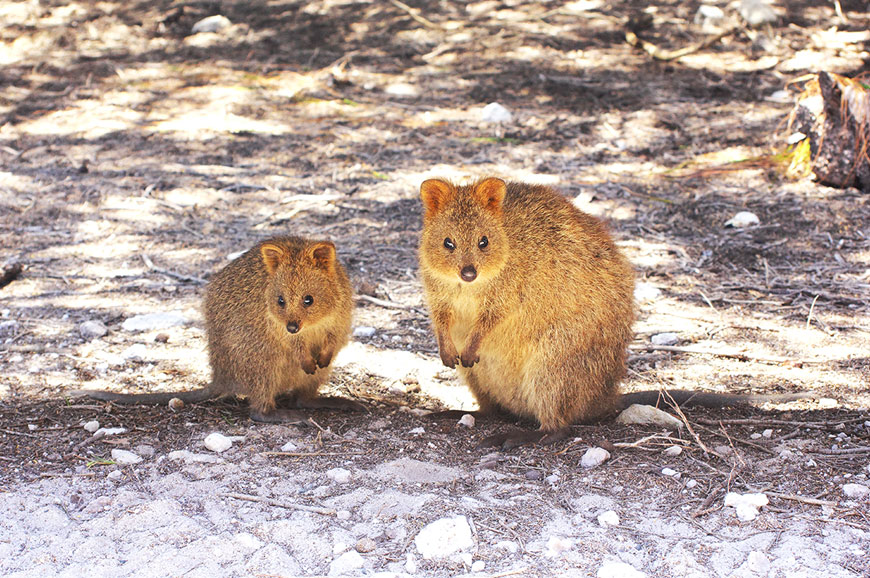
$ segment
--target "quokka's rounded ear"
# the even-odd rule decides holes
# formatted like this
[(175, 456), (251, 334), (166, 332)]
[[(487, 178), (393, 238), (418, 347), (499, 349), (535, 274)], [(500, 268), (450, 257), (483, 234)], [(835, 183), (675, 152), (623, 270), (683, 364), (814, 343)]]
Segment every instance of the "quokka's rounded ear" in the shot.
[(428, 217), (434, 216), (444, 208), (455, 196), (455, 187), (450, 183), (441, 179), (428, 179), (421, 184), (420, 192), (425, 211), (425, 215)]
[(265, 242), (260, 247), (260, 254), (263, 262), (269, 275), (272, 275), (278, 267), (287, 257), (287, 252), (283, 247), (277, 244), (269, 242)]
[(493, 177), (489, 177), (474, 185), (473, 192), (474, 198), (486, 209), (495, 213), (501, 213), (502, 204), (506, 193), (506, 183), (501, 179)]
[(316, 267), (326, 270), (332, 270), (336, 259), (336, 250), (334, 244), (329, 241), (321, 241), (313, 244), (307, 249), (307, 253)]

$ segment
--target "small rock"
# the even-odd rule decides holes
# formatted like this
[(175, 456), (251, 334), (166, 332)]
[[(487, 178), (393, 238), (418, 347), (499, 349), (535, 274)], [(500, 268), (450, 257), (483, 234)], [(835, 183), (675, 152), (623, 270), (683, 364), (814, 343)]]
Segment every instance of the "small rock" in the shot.
[(672, 429), (679, 429), (683, 427), (683, 422), (677, 418), (655, 407), (651, 406), (637, 404), (633, 404), (622, 411), (616, 419), (616, 423), (627, 424), (643, 424), (656, 425)]
[(597, 516), (597, 520), (600, 526), (604, 527), (613, 526), (618, 526), (620, 522), (618, 515), (615, 511), (609, 510)]
[(481, 572), (485, 569), (486, 565), (483, 560), (477, 560), (471, 564), (470, 568), (473, 573), (477, 573)]
[(359, 326), (353, 329), (353, 338), (369, 338), (375, 335), (376, 331), (376, 328), (368, 326)]
[(418, 427), (410, 430), (408, 433), (414, 435), (420, 435), (425, 433), (425, 429), (422, 427)]
[(555, 485), (560, 481), (560, 477), (559, 475), (554, 473), (546, 477), (545, 480), (547, 482), (551, 485)]
[(83, 322), (79, 326), (79, 331), (82, 337), (86, 339), (92, 339), (102, 337), (108, 333), (108, 329), (102, 322), (93, 320)]
[(423, 528), (414, 539), (418, 551), (424, 559), (430, 559), (445, 558), (456, 552), (473, 547), (474, 543), (470, 527), (465, 516), (458, 516), (451, 518), (444, 518), (434, 521)]
[(691, 489), (697, 486), (698, 482), (694, 479), (690, 479), (685, 483), (686, 488)]
[(676, 333), (670, 332), (665, 332), (657, 334), (651, 336), (650, 341), (655, 345), (667, 346), (671, 346), (676, 345), (679, 341), (679, 337)]
[(758, 225), (760, 222), (758, 216), (751, 212), (745, 211), (741, 211), (736, 214), (724, 224), (725, 227), (742, 228), (754, 225)]
[(528, 470), (524, 475), (525, 479), (530, 480), (541, 480), (543, 477), (543, 473), (538, 470)]
[(698, 9), (694, 17), (694, 23), (700, 26), (706, 31), (711, 31), (721, 26), (725, 19), (725, 13), (721, 8), (712, 5), (702, 4)]
[(766, 429), (762, 432), (761, 436), (768, 439), (772, 437), (773, 431), (772, 429)]
[(120, 470), (113, 470), (105, 477), (108, 479), (114, 481), (119, 481), (123, 476), (123, 472)]
[(764, 553), (757, 551), (753, 551), (749, 553), (747, 560), (747, 568), (754, 573), (762, 575), (767, 575), (771, 566), (770, 562)]
[(95, 433), (100, 427), (99, 421), (91, 420), (84, 424), (84, 429), (91, 433)]
[(136, 332), (167, 329), (171, 327), (185, 325), (188, 321), (184, 316), (177, 312), (161, 312), (156, 313), (137, 315), (127, 319), (123, 322), (122, 327), (125, 331)]
[(184, 401), (177, 397), (169, 400), (168, 407), (173, 411), (178, 411), (184, 408)]
[(634, 294), (635, 299), (639, 304), (651, 302), (659, 298), (661, 294), (661, 290), (649, 283), (641, 282), (636, 284)]
[(596, 578), (647, 578), (647, 574), (637, 570), (629, 564), (621, 562), (607, 562), (600, 567), (596, 574)]
[(142, 458), (134, 453), (123, 449), (112, 449), (111, 455), (114, 462), (121, 465), (129, 465), (138, 463), (142, 461)]
[(550, 557), (555, 557), (566, 551), (571, 549), (574, 545), (574, 541), (569, 538), (557, 536), (551, 536), (548, 540), (545, 554)]
[(506, 123), (511, 122), (513, 117), (510, 111), (499, 103), (494, 102), (485, 106), (481, 112), (481, 121), (488, 123)]
[(214, 15), (202, 19), (195, 23), (191, 30), (193, 34), (204, 33), (212, 33), (220, 31), (232, 25), (231, 21), (226, 17), (222, 15)]
[(768, 504), (768, 499), (764, 493), (755, 493), (741, 494), (733, 492), (728, 492), (725, 497), (724, 505), (727, 507), (735, 507), (737, 518), (743, 521), (753, 521), (757, 516), (761, 507)]
[(291, 441), (290, 441), (281, 446), (280, 451), (285, 452), (294, 452), (298, 449), (296, 444)]
[(766, 24), (776, 22), (777, 18), (776, 13), (770, 5), (768, 0), (741, 0), (739, 6), (739, 12), (741, 16), (747, 23), (751, 27), (757, 27)]
[(191, 452), (187, 450), (176, 450), (167, 454), (167, 458), (174, 461), (183, 461), (187, 463), (219, 463), (223, 461), (222, 458), (209, 454), (199, 454)]
[(662, 474), (666, 476), (678, 478), (680, 477), (680, 473), (675, 470), (671, 468), (666, 467), (661, 470)]
[(351, 473), (349, 470), (342, 468), (333, 468), (326, 472), (327, 477), (339, 484), (343, 484), (349, 482), (351, 478)]
[(357, 571), (365, 566), (365, 561), (358, 552), (351, 550), (341, 555), (330, 563), (328, 576), (360, 575)]
[(469, 428), (473, 428), (475, 425), (475, 417), (470, 414), (466, 414), (461, 417), (458, 424)]
[(136, 343), (125, 349), (121, 354), (121, 358), (128, 361), (143, 361), (147, 356), (147, 347), (141, 343)]
[(119, 435), (127, 432), (127, 429), (122, 427), (104, 428), (100, 427), (96, 432), (95, 430), (94, 435), (101, 435), (106, 436), (115, 435)]
[(204, 440), (204, 444), (206, 448), (216, 453), (221, 453), (232, 447), (232, 439), (217, 432), (212, 432)]
[(681, 446), (673, 445), (663, 450), (663, 454), (669, 457), (675, 457), (680, 455), (683, 451)]
[(356, 551), (362, 553), (368, 553), (374, 551), (376, 548), (376, 544), (374, 540), (367, 537), (365, 537), (358, 540), (355, 546)]
[(152, 458), (155, 454), (155, 450), (152, 446), (145, 444), (141, 444), (134, 447), (133, 449), (136, 454), (141, 456), (144, 458)]
[(28, 430), (29, 431), (36, 431), (38, 428), (38, 426), (34, 424), (27, 424)]
[(510, 553), (513, 554), (517, 553), (519, 549), (519, 545), (515, 542), (506, 540), (498, 541), (494, 546), (495, 548), (505, 550)]
[(587, 450), (581, 458), (580, 465), (584, 468), (591, 468), (599, 466), (609, 459), (611, 455), (607, 450), (599, 447), (592, 447)]
[(843, 485), (843, 492), (846, 497), (852, 499), (862, 499), (870, 495), (870, 487), (856, 483), (851, 483)]
[(336, 514), (337, 519), (343, 521), (349, 520), (351, 517), (351, 512), (347, 510), (339, 510)]
[(750, 433), (750, 438), (753, 439), (760, 439), (762, 436), (762, 434), (755, 432), (751, 434)]

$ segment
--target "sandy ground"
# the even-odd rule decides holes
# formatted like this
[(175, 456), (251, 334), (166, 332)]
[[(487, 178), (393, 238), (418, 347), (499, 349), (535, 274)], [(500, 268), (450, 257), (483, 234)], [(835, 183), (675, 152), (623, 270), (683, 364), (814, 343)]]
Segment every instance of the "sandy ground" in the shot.
[[(779, 3), (776, 22), (756, 29), (740, 28), (736, 5), (718, 2), (724, 21), (695, 21), (696, 3), (558, 2), (397, 3), (389, 0), (192, 4), (164, 2), (0, 2), (0, 265), (22, 263), (24, 273), (0, 290), (0, 521), (0, 576), (650, 576), (868, 577), (870, 408), (870, 211), (867, 194), (788, 179), (772, 163), (743, 163), (784, 147), (785, 121), (797, 93), (788, 82), (821, 67), (850, 76), (867, 70), (870, 18), (862, 1), (814, 2)], [(625, 390), (675, 388), (744, 393), (812, 392), (812, 400), (685, 412), (682, 430), (609, 423), (575, 426), (573, 439), (551, 446), (498, 451), (475, 449), (481, 439), (515, 424), (479, 421), (472, 427), (422, 416), (427, 410), (475, 408), (455, 372), (441, 366), (421, 293), (415, 254), (420, 224), (419, 183), (430, 175), (462, 179), (488, 174), (554, 185), (583, 209), (604, 219), (638, 271), (639, 315)], [(340, 355), (326, 393), (359, 399), (366, 413), (313, 412), (307, 427), (253, 424), (243, 401), (215, 401), (182, 408), (120, 407), (69, 397), (72, 390), (169, 391), (201, 387), (210, 378), (199, 302), (205, 281), (233, 254), (274, 233), (332, 238), (359, 294), (354, 340)], [(629, 20), (643, 39), (673, 51), (722, 33), (722, 39), (674, 61), (660, 62), (624, 41)], [(739, 519), (726, 493), (764, 494), (767, 502), (753, 519)], [(152, 313), (173, 314), (176, 322), (132, 330), (126, 320)], [(513, 113), (508, 123), (486, 123), (482, 110), (496, 101)], [(606, 447), (611, 458), (592, 469), (579, 465), (588, 448)], [(230, 25), (194, 35), (194, 24), (220, 12)], [(753, 211), (760, 223), (743, 229), (724, 226), (739, 211)], [(219, 454), (205, 446), (214, 431), (229, 437), (233, 446)], [(674, 333), (672, 350), (652, 345), (661, 333)], [(94, 435), (83, 427), (92, 421), (117, 432)]]

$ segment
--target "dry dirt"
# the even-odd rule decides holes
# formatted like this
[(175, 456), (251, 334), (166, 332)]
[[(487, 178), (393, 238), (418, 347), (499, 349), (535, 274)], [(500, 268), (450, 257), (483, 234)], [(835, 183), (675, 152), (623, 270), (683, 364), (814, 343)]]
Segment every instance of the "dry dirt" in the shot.
[[(846, 484), (869, 485), (870, 468), (870, 196), (787, 179), (773, 167), (728, 164), (781, 149), (794, 93), (777, 97), (790, 81), (820, 68), (852, 76), (869, 68), (870, 21), (864, 0), (790, 2), (773, 25), (732, 31), (710, 46), (671, 62), (659, 62), (625, 42), (625, 21), (650, 16), (641, 37), (666, 49), (678, 49), (718, 33), (694, 22), (697, 2), (420, 2), (372, 1), (176, 2), (0, 2), (0, 264), (23, 263), (23, 274), (0, 291), (0, 574), (6, 576), (293, 576), (336, 575), (633, 576), (618, 561), (651, 576), (870, 576), (870, 506), (844, 493)], [(418, 184), (429, 175), (463, 179), (486, 174), (553, 184), (585, 210), (604, 218), (636, 266), (643, 298), (625, 389), (675, 388), (754, 393), (811, 391), (816, 399), (787, 404), (685, 411), (690, 427), (670, 434), (654, 427), (601, 424), (575, 427), (575, 439), (560, 444), (491, 453), (474, 448), (479, 439), (514, 424), (432, 422), (419, 409), (474, 408), (454, 372), (440, 365), (421, 294), (415, 252), (420, 223)], [(354, 325), (375, 328), (342, 351), (329, 392), (363, 400), (366, 413), (312, 412), (309, 427), (251, 424), (244, 402), (220, 401), (182, 408), (124, 408), (66, 397), (74, 388), (162, 391), (200, 387), (209, 379), (199, 302), (205, 280), (236, 252), (271, 234), (332, 237), (361, 297)], [(464, 515), (472, 530), (472, 545), (442, 559), (423, 559), (414, 540), (427, 523)], [(724, 492), (764, 492), (770, 500), (754, 521), (739, 521)], [(178, 311), (186, 324), (136, 333), (121, 327), (133, 315)], [(610, 447), (612, 459), (589, 471), (578, 465), (587, 447)], [(195, 22), (220, 12), (233, 24), (215, 33), (190, 33)], [(514, 113), (508, 124), (483, 123), (481, 110), (496, 101)], [(238, 438), (220, 456), (203, 448), (204, 437), (214, 431)], [(743, 209), (756, 213), (761, 223), (741, 230), (723, 224)], [(94, 439), (81, 425), (92, 420), (127, 431)], [(649, 348), (652, 334), (676, 333), (677, 351)], [(109, 332), (87, 339), (79, 331), (84, 321), (101, 321)], [(721, 30), (737, 23), (736, 3), (716, 2), (727, 14)], [(111, 456), (119, 448), (144, 459), (125, 466)], [(619, 526), (602, 527), (596, 517), (615, 510)]]

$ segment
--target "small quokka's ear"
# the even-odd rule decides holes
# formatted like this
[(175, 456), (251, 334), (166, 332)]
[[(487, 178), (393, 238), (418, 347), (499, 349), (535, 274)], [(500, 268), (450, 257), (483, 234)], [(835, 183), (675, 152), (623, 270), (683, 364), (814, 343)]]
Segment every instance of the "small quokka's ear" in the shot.
[(286, 252), (284, 248), (279, 245), (268, 242), (261, 245), (260, 250), (261, 257), (269, 275), (272, 275), (281, 263), (286, 257)]
[(433, 216), (442, 210), (455, 196), (455, 190), (453, 186), (446, 181), (439, 179), (430, 179), (422, 182), (420, 192), (425, 211), (425, 216), (429, 217)]
[(336, 252), (334, 244), (328, 241), (321, 241), (313, 244), (307, 249), (307, 253), (316, 266), (321, 269), (329, 271), (333, 269), (336, 258)]
[(473, 195), (476, 200), (486, 209), (495, 213), (501, 213), (502, 203), (506, 193), (506, 183), (500, 179), (491, 177), (485, 179), (474, 186)]

